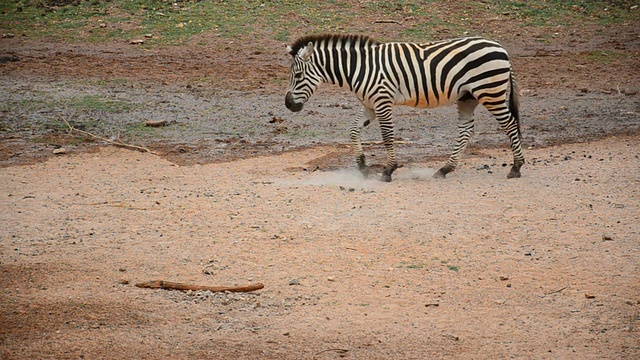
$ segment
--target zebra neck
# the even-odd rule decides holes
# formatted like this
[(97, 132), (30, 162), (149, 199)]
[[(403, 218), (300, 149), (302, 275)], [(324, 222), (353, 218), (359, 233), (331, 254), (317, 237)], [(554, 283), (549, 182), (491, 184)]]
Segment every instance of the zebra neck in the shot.
[(361, 44), (341, 44), (331, 44), (317, 49), (318, 66), (321, 71), (324, 82), (331, 83), (355, 92), (362, 84), (364, 80), (372, 74), (376, 74), (376, 62), (372, 60), (375, 58), (375, 45), (364, 46)]

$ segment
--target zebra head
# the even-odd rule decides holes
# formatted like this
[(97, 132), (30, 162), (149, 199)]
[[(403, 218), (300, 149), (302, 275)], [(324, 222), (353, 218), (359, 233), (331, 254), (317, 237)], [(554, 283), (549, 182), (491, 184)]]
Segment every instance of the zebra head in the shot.
[(300, 111), (322, 81), (315, 64), (312, 60), (314, 49), (314, 43), (310, 42), (301, 47), (297, 46), (292, 47), (288, 45), (287, 50), (293, 57), (290, 74), (289, 88), (285, 98), (285, 104), (288, 109), (294, 112)]

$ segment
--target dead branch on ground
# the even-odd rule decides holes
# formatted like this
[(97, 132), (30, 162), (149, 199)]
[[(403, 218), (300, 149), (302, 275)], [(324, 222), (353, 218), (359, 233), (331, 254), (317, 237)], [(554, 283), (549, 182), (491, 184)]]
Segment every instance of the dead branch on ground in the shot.
[(375, 20), (374, 23), (394, 23), (400, 25), (403, 23), (401, 21), (393, 20)]
[(313, 359), (316, 359), (318, 355), (322, 354), (322, 353), (334, 351), (337, 352), (341, 357), (342, 355), (350, 351), (348, 349), (338, 348), (333, 348), (324, 350), (318, 352), (313, 355)]
[(160, 280), (137, 283), (136, 287), (144, 288), (174, 290), (189, 291), (187, 290), (196, 291), (225, 292), (225, 291), (232, 292), (249, 292), (259, 290), (264, 288), (264, 284), (260, 283), (252, 284), (244, 286), (215, 286), (193, 285), (188, 284), (171, 282)]
[(108, 143), (116, 146), (131, 149), (138, 150), (143, 152), (147, 152), (152, 154), (157, 155), (157, 153), (145, 147), (124, 143), (119, 137), (119, 135), (113, 140), (102, 137), (83, 130), (78, 129), (72, 126), (66, 119), (62, 118), (62, 119), (69, 129), (69, 133), (76, 132), (82, 134), (87, 135), (91, 137)]

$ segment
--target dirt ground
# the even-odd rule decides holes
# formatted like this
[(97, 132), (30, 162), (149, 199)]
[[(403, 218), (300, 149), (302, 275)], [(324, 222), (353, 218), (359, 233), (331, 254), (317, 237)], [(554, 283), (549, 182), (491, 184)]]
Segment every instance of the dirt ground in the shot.
[[(283, 107), (288, 62), (282, 44), (265, 39), (264, 49), (246, 48), (203, 35), (190, 46), (149, 50), (126, 44), (62, 44), (16, 37), (0, 39), (0, 79), (3, 103), (0, 133), (0, 358), (273, 359), (412, 359), (445, 358), (636, 359), (640, 357), (640, 43), (637, 23), (559, 33), (540, 42), (542, 34), (496, 30), (496, 36), (511, 52), (520, 85), (527, 162), (521, 179), (506, 180), (511, 155), (504, 136), (491, 119), (479, 112), (476, 136), (459, 169), (440, 182), (430, 178), (455, 140), (455, 109), (421, 111), (397, 109), (400, 168), (391, 184), (360, 177), (354, 170), (347, 143), (348, 119), (359, 109), (346, 92), (323, 88), (304, 113), (293, 115)], [(64, 118), (87, 131), (106, 136), (151, 119), (168, 119), (172, 124), (159, 130), (123, 133), (127, 142), (150, 148), (154, 154), (117, 148), (85, 136), (69, 135), (60, 121)], [(264, 283), (264, 289), (247, 293), (185, 292), (137, 288), (134, 284), (155, 279), (193, 284), (231, 286)], [(72, 101), (80, 95), (112, 96), (120, 104), (144, 104), (114, 111), (81, 108)], [(375, 163), (382, 155), (375, 127), (365, 135), (371, 142), (366, 149)], [(625, 54), (610, 61), (589, 56), (595, 52)], [(60, 146), (66, 154), (51, 155)]]

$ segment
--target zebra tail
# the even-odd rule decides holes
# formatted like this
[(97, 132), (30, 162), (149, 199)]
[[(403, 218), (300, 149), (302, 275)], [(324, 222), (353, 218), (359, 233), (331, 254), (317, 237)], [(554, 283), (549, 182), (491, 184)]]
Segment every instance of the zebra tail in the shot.
[(517, 126), (518, 136), (522, 139), (521, 129), (520, 125), (519, 116), (519, 96), (518, 92), (517, 85), (513, 71), (510, 71), (510, 92), (508, 106), (510, 111), (512, 115), (515, 119)]

